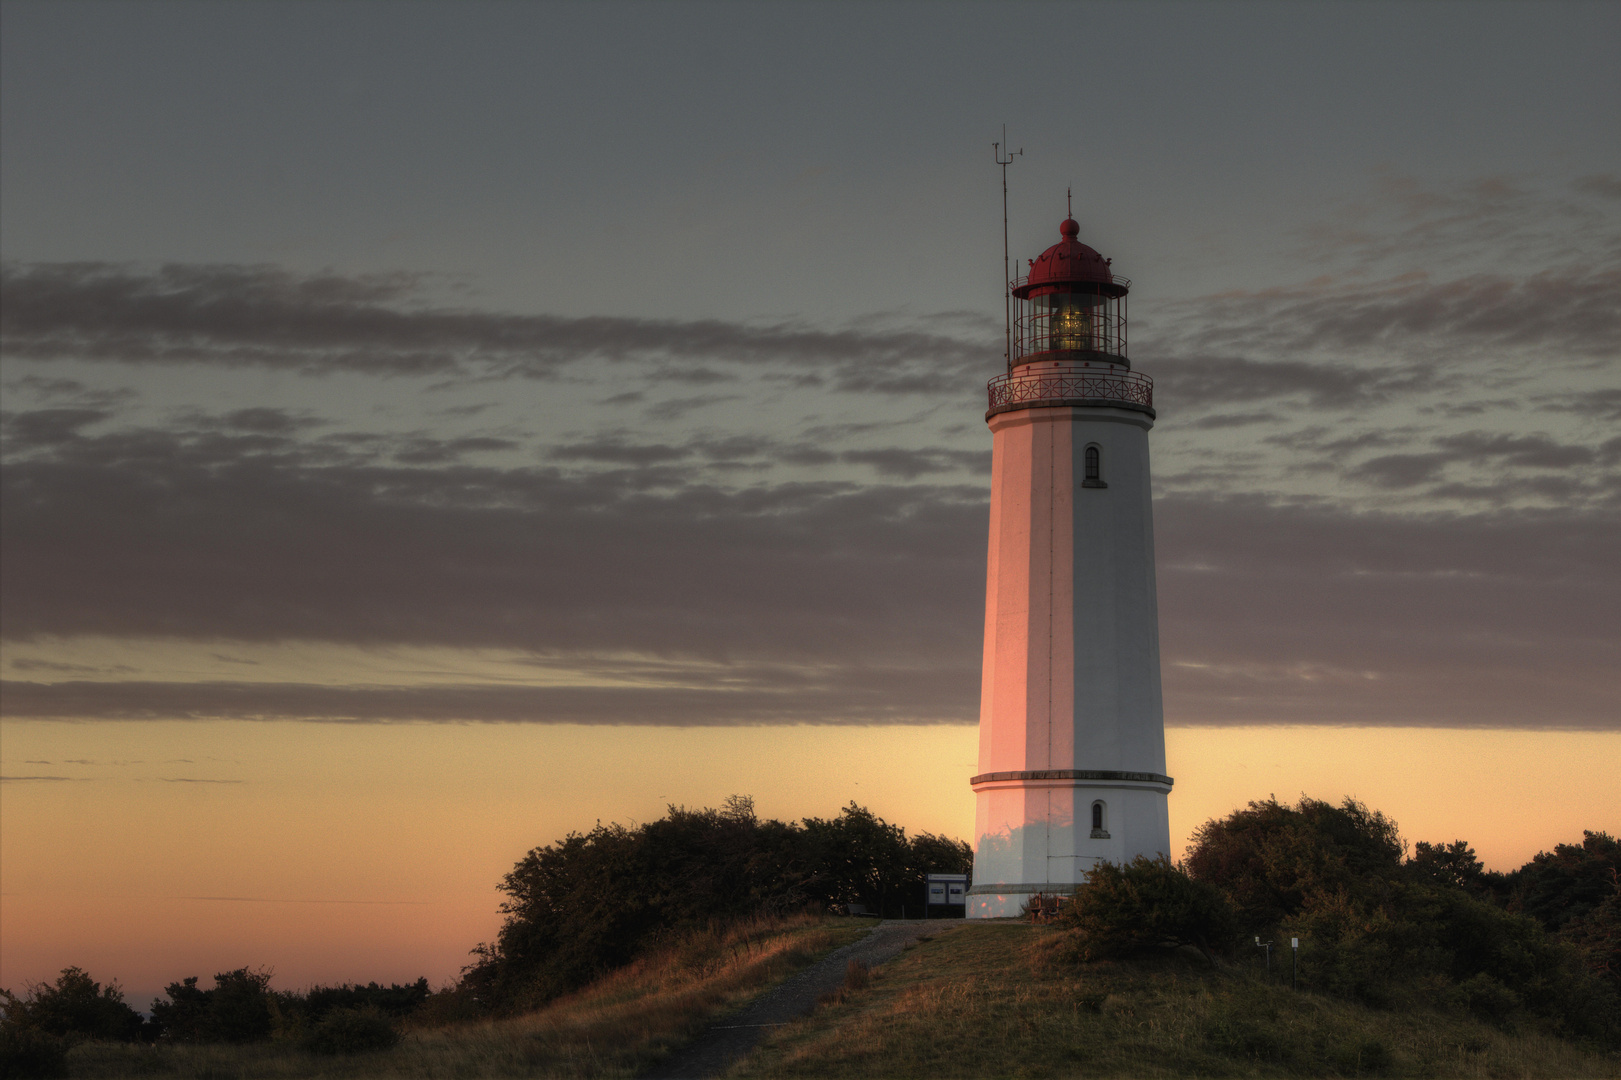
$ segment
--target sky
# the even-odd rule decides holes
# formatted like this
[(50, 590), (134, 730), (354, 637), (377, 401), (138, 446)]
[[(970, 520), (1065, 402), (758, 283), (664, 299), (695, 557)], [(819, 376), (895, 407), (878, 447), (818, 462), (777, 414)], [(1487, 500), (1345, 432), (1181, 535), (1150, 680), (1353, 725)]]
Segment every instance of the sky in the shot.
[(1364, 798), (1416, 840), (1466, 839), (1498, 870), (1621, 820), (1613, 779), (1621, 754), (1621, 270), (1621, 9), (1606, 4), (35, 4), (0, 3), (0, 984), (13, 988), (75, 963), (145, 999), (171, 980), (248, 965), (273, 967), (278, 984), (452, 976), (498, 924), (496, 881), (526, 850), (574, 831), (751, 793), (767, 817), (829, 816), (853, 799), (911, 830), (970, 835), (990, 471), (983, 384), (1002, 366), (1001, 174), (991, 156), (1006, 124), (1009, 246), (1019, 261), (1054, 243), (1070, 190), (1082, 237), (1130, 278), (1130, 357), (1156, 384), (1153, 488), (1174, 853), (1201, 822), (1267, 795)]

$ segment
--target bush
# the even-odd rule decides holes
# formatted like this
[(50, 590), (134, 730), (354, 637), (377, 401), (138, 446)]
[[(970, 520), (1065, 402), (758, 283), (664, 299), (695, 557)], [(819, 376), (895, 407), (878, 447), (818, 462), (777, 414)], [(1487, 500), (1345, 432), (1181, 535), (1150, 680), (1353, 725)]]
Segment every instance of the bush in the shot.
[(330, 1055), (361, 1053), (386, 1050), (397, 1044), (399, 1035), (389, 1018), (374, 1005), (360, 1008), (335, 1008), (330, 1010), (302, 1041), (303, 1048), (311, 1052)]
[(11, 1022), (9, 1017), (4, 1021), (0, 1021), (0, 1078), (11, 1079), (63, 1077), (67, 1075), (66, 1056), (68, 1047), (66, 1039), (35, 1028), (23, 1027)]
[(273, 1029), (273, 1016), (268, 985), (271, 973), (242, 968), (216, 975), (214, 989), (200, 990), (197, 977), (189, 977), (166, 988), (167, 1001), (156, 999), (152, 1005), (152, 1024), (158, 1037), (165, 1041), (189, 1043), (245, 1043), (269, 1040)]
[(386, 987), (374, 982), (365, 985), (347, 984), (330, 987), (317, 986), (310, 989), (304, 999), (305, 1008), (310, 1019), (318, 1022), (335, 1009), (363, 1010), (370, 1007), (388, 1018), (403, 1019), (418, 1010), (431, 995), (426, 977), (408, 985), (392, 984)]
[(1193, 880), (1164, 856), (1154, 859), (1138, 856), (1127, 864), (1098, 863), (1063, 912), (1062, 923), (1079, 933), (1081, 955), (1087, 959), (1121, 955), (1147, 947), (1193, 945), (1210, 956), (1211, 950), (1228, 948), (1237, 935), (1237, 920), (1233, 907), (1217, 888)]
[(32, 1029), (69, 1040), (132, 1041), (142, 1036), (144, 1022), (140, 1014), (124, 1002), (122, 992), (116, 982), (101, 986), (79, 967), (64, 968), (54, 984), (39, 983), (28, 986), (26, 995), (20, 998), (6, 990), (0, 990), (0, 1004), (7, 1023), (22, 1029)]
[(689, 930), (759, 914), (780, 914), (807, 909), (834, 910), (856, 902), (883, 915), (921, 914), (926, 872), (967, 872), (973, 856), (965, 843), (925, 834), (914, 838), (853, 802), (834, 819), (807, 819), (797, 824), (757, 819), (750, 799), (733, 796), (722, 809), (688, 810), (672, 806), (665, 818), (634, 828), (609, 824), (529, 852), (502, 881), (504, 923), (496, 942), (474, 949), (477, 960), (464, 972), (460, 987), (483, 1011), (510, 1012), (538, 1005), (582, 985)]
[(1235, 905), (1244, 930), (1268, 929), (1301, 912), (1312, 897), (1360, 891), (1366, 883), (1392, 880), (1400, 876), (1403, 847), (1394, 822), (1348, 797), (1338, 808), (1328, 803), (1303, 797), (1295, 808), (1272, 799), (1252, 803), (1224, 819), (1209, 821), (1195, 831), (1185, 867), (1191, 878), (1219, 887)]
[[(1561, 925), (1572, 935), (1597, 922), (1596, 944), (1587, 945), (1588, 962), (1600, 969), (1606, 938), (1603, 882), (1616, 848), (1606, 835), (1589, 833), (1584, 846), (1564, 845), (1500, 880), (1489, 877), (1462, 840), (1443, 846), (1422, 845), (1416, 858), (1404, 864), (1395, 823), (1349, 799), (1338, 807), (1304, 797), (1294, 808), (1269, 799), (1199, 828), (1186, 864), (1193, 878), (1218, 888), (1235, 903), (1242, 933), (1301, 938), (1300, 985), (1384, 1008), (1439, 1000), (1505, 1027), (1536, 1014), (1556, 1033), (1621, 1043), (1621, 997), (1582, 963), (1583, 953), (1550, 934), (1544, 925)], [(1499, 906), (1493, 899), (1506, 893), (1508, 881), (1523, 915)]]

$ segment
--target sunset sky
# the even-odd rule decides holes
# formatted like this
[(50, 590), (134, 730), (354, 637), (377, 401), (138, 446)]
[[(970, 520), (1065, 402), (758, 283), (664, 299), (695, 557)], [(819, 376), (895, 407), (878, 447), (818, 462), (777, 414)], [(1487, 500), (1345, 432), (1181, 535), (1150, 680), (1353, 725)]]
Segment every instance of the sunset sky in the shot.
[(751, 793), (766, 817), (828, 816), (853, 799), (911, 830), (971, 834), (989, 471), (983, 385), (1002, 365), (1001, 178), (990, 147), (1008, 125), (1010, 246), (1020, 261), (1055, 243), (1070, 187), (1082, 237), (1131, 278), (1130, 357), (1156, 381), (1155, 510), (1173, 839), (1255, 797), (1358, 797), (1394, 816), (1409, 841), (1466, 839), (1498, 870), (1621, 818), (1621, 67), (1621, 6), (1602, 4), (305, 4), (0, 3), (0, 224), (4, 490), (0, 524), (0, 985), (15, 989), (73, 963), (122, 982), (139, 1008), (172, 979), (265, 964), (281, 985), (451, 976), (498, 926), (496, 881), (526, 849), (574, 831)]

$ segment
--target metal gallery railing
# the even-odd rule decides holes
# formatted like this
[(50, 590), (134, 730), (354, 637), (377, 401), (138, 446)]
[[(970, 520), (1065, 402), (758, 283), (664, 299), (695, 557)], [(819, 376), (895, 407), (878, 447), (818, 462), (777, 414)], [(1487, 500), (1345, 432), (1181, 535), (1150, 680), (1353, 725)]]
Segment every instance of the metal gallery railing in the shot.
[(1022, 405), (1073, 403), (1121, 404), (1151, 409), (1153, 405), (1153, 380), (1146, 375), (1117, 366), (1076, 363), (1046, 362), (1017, 367), (1013, 372), (995, 377), (988, 384), (989, 409), (995, 410)]

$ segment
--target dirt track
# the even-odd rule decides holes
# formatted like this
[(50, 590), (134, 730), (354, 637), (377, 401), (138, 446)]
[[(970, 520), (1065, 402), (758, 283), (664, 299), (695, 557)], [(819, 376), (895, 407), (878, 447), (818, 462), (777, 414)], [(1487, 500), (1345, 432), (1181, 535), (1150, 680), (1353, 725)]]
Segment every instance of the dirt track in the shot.
[(722, 1076), (732, 1063), (748, 1053), (766, 1033), (812, 1011), (820, 997), (843, 986), (849, 961), (859, 960), (873, 968), (901, 952), (905, 946), (920, 937), (963, 924), (961, 918), (883, 922), (861, 939), (840, 948), (698, 1036), (646, 1074), (643, 1080), (708, 1080)]

